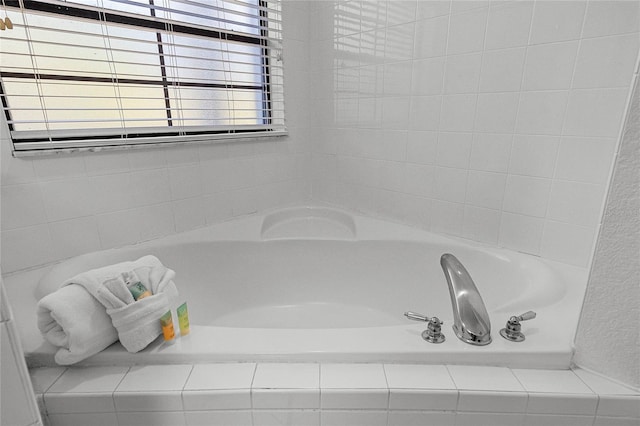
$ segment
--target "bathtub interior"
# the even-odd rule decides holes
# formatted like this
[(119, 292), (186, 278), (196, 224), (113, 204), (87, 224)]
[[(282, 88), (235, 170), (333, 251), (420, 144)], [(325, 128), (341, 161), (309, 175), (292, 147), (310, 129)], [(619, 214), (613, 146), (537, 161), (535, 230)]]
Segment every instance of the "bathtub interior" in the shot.
[[(328, 359), (414, 360), (436, 363), (450, 351), (472, 354), (466, 362), (491, 363), (491, 354), (458, 342), (449, 328), (452, 323), (452, 310), (446, 282), (438, 261), (442, 253), (452, 252), (463, 262), (479, 288), (492, 320), (495, 350), (513, 354), (561, 353), (562, 363), (568, 364), (584, 288), (577, 284), (586, 277), (582, 272), (509, 251), (483, 248), (459, 241), (434, 236), (422, 231), (354, 215), (347, 215), (354, 222), (344, 221), (345, 213), (302, 208), (291, 212), (249, 217), (210, 228), (120, 249), (88, 254), (26, 274), (36, 297), (22, 297), (23, 311), (29, 312), (30, 331), (25, 331), (25, 349), (43, 363), (42, 355), (53, 351), (35, 331), (35, 304), (37, 299), (54, 290), (64, 279), (89, 269), (153, 253), (176, 272), (182, 299), (188, 302), (193, 329), (205, 339), (215, 340), (216, 344), (204, 342), (197, 337), (170, 348), (155, 344), (147, 351), (156, 355), (191, 352), (203, 357), (212, 350), (221, 358), (254, 360), (277, 355), (279, 360), (291, 355), (303, 360)], [(428, 345), (418, 337), (425, 324), (408, 322), (403, 315), (407, 309), (437, 316), (445, 322), (449, 340), (444, 345)], [(498, 331), (509, 316), (527, 311), (536, 310), (540, 318), (526, 325), (530, 338), (525, 344), (513, 346), (499, 338)], [(296, 237), (287, 226), (306, 232)], [(441, 357), (425, 358), (424, 353), (440, 353)], [(549, 339), (558, 343), (555, 348), (546, 344)], [(115, 347), (105, 352), (117, 353), (123, 349)], [(558, 321), (563, 324), (562, 330), (552, 325)]]

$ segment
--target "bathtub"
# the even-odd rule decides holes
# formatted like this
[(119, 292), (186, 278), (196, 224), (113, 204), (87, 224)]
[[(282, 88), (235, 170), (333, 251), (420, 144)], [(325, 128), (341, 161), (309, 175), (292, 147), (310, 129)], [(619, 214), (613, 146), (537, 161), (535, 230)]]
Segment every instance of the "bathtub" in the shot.
[[(41, 338), (35, 323), (36, 300), (55, 289), (64, 279), (86, 270), (152, 253), (177, 272), (176, 283), (189, 308), (192, 332), (170, 346), (158, 339), (142, 352), (130, 355), (117, 343), (85, 361), (82, 365), (118, 365), (246, 361), (325, 362), (367, 362), (494, 365), (511, 367), (565, 369), (571, 364), (574, 337), (586, 285), (587, 270), (503, 249), (436, 235), (421, 230), (326, 207), (298, 207), (245, 217), (228, 222), (127, 247), (86, 254), (53, 265), (4, 277), (29, 366), (53, 365), (54, 348)], [(472, 276), (484, 300), (491, 319), (493, 343), (482, 347), (465, 344), (454, 335), (452, 309), (446, 281), (438, 260), (447, 251), (460, 259)], [(420, 338), (426, 324), (406, 320), (403, 313), (410, 310), (441, 318), (446, 339), (443, 344), (431, 344)], [(522, 323), (526, 340), (517, 344), (503, 339), (498, 333), (510, 316), (532, 310), (538, 313), (536, 319)]]

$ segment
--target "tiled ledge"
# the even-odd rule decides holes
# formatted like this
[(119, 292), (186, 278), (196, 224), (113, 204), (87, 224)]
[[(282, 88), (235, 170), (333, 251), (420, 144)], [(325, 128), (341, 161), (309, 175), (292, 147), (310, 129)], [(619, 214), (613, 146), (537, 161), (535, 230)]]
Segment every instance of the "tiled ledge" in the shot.
[(426, 426), (483, 425), (536, 426), (540, 425), (635, 426), (640, 422), (640, 393), (583, 370), (528, 370), (497, 367), (385, 364), (321, 364), (231, 363), (227, 364), (154, 365), (131, 367), (45, 368), (31, 370), (32, 379), (44, 417), (50, 426), (100, 425), (105, 426), (169, 425), (174, 426), (268, 426), (272, 425), (313, 426), (405, 426), (415, 425)]

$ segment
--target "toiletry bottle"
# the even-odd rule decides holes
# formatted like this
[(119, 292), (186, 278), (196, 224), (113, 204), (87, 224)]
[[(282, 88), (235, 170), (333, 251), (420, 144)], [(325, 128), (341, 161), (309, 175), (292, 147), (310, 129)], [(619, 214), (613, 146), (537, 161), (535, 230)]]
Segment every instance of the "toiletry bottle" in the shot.
[(163, 335), (164, 341), (168, 343), (174, 343), (175, 339), (175, 334), (173, 320), (171, 310), (168, 310), (160, 319)]
[(187, 306), (186, 302), (185, 302), (177, 308), (178, 324), (179, 322), (180, 334), (182, 336), (186, 336), (190, 331), (189, 320)]
[(127, 287), (131, 293), (135, 301), (139, 300), (152, 295), (151, 291), (148, 290), (141, 282), (134, 271), (124, 272), (122, 275), (124, 280)]

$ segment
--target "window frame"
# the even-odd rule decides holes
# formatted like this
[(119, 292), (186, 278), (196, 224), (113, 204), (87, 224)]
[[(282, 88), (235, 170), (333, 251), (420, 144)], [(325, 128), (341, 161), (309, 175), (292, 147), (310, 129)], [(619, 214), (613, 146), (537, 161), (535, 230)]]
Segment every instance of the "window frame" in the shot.
[[(107, 77), (0, 71), (0, 96), (11, 139), (13, 155), (17, 157), (66, 152), (97, 151), (116, 149), (143, 148), (189, 143), (222, 142), (232, 139), (250, 139), (288, 135), (284, 124), (284, 99), (279, 99), (282, 125), (274, 125), (271, 77), (271, 60), (281, 60), (280, 55), (275, 56), (269, 41), (269, 28), (268, 3), (273, 0), (258, 0), (256, 17), (259, 23), (259, 35), (230, 31), (220, 28), (205, 27), (197, 24), (171, 23), (171, 32), (180, 35), (204, 37), (208, 39), (240, 43), (250, 46), (261, 46), (261, 85), (174, 81), (167, 78), (164, 60), (164, 46), (168, 43), (161, 38), (167, 31), (167, 22), (155, 19), (155, 0), (148, 0), (150, 14), (148, 18), (142, 15), (74, 3), (61, 3), (33, 0), (5, 0), (6, 7), (31, 10), (44, 14), (110, 23), (136, 28), (155, 29), (158, 43), (158, 57), (162, 80), (118, 78), (118, 83), (163, 86), (167, 124), (165, 131), (144, 131), (123, 135), (121, 131), (105, 129), (77, 129), (85, 131), (77, 136), (52, 136), (48, 130), (34, 131), (18, 131), (22, 136), (16, 139), (9, 106), (2, 78), (9, 78), (100, 83), (113, 83), (113, 79)], [(190, 87), (220, 89), (260, 90), (262, 107), (261, 125), (173, 126), (171, 100), (168, 92), (171, 87)], [(17, 148), (16, 144), (30, 144), (31, 148)], [(49, 133), (48, 138), (28, 136)], [(75, 134), (75, 129), (66, 131)]]

